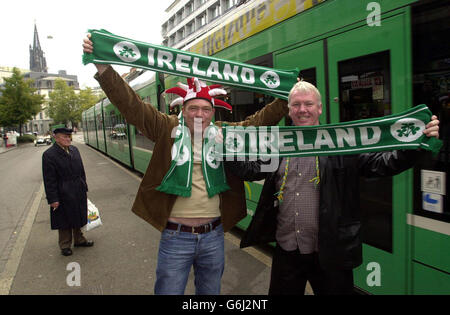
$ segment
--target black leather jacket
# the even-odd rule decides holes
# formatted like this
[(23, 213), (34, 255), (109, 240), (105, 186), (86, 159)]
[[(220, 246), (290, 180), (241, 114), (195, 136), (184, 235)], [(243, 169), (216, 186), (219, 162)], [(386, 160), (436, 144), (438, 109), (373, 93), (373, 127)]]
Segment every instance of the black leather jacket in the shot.
[[(374, 177), (396, 175), (412, 167), (421, 155), (421, 151), (407, 151), (379, 152), (354, 155), (326, 156), (319, 156), (320, 184), (319, 229), (319, 260), (322, 268), (329, 270), (338, 269), (352, 269), (362, 264), (362, 243), (360, 234), (361, 226), (361, 216), (359, 194), (359, 176)], [(275, 173), (261, 173), (262, 162), (230, 162), (225, 163), (226, 167), (236, 175), (247, 181), (266, 179), (262, 190), (255, 214), (241, 241), (241, 248), (275, 241), (278, 207), (276, 202)]]

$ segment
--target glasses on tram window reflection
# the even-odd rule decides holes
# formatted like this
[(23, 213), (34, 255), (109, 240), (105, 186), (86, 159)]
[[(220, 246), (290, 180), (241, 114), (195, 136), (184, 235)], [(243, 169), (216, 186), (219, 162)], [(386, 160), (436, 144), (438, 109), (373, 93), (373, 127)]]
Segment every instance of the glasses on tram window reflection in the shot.
[(196, 113), (196, 112), (200, 111), (206, 114), (210, 114), (212, 111), (212, 107), (201, 107), (193, 105), (192, 105), (188, 107), (187, 110), (192, 113)]

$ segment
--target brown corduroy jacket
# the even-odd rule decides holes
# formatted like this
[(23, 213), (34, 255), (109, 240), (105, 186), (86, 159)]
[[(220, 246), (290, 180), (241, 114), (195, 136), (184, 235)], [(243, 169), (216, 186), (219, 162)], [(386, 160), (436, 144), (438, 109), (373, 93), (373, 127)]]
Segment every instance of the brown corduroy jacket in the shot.
[[(178, 125), (178, 119), (176, 115), (168, 115), (160, 112), (154, 107), (148, 103), (143, 102), (130, 86), (124, 81), (112, 67), (108, 67), (100, 76), (97, 72), (95, 77), (111, 102), (116, 106), (125, 118), (127, 122), (134, 125), (147, 137), (155, 143), (152, 157), (141, 183), (132, 207), (132, 211), (157, 229), (161, 231), (165, 228), (177, 196), (160, 192), (156, 190), (169, 169), (171, 161), (171, 150), (174, 140), (171, 136), (172, 129)], [(224, 231), (228, 231), (238, 222), (246, 216), (246, 203), (243, 182), (226, 170), (227, 182), (231, 189), (220, 194), (220, 210)], [(277, 99), (242, 122), (227, 124), (231, 125), (250, 126), (276, 125), (288, 112), (287, 101)], [(215, 122), (216, 125), (221, 126), (223, 122)]]

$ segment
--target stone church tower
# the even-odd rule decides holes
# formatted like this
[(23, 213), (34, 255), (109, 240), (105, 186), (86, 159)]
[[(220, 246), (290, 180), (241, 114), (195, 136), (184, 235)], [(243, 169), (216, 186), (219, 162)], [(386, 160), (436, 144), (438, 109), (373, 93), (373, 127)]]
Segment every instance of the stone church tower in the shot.
[(29, 50), (30, 52), (30, 70), (34, 72), (48, 73), (47, 72), (47, 67), (46, 60), (44, 56), (44, 53), (41, 48), (38, 35), (36, 24), (35, 23), (34, 33), (33, 46), (32, 48), (30, 44)]

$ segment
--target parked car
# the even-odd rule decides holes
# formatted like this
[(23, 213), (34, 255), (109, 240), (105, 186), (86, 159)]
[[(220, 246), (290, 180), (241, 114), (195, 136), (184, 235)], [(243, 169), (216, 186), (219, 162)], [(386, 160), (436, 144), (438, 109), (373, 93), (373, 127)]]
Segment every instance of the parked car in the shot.
[(37, 136), (36, 140), (34, 142), (35, 146), (42, 145), (40, 144), (50, 145), (52, 143), (51, 138), (50, 136)]
[(126, 139), (126, 125), (124, 124), (116, 124), (113, 128), (111, 134), (111, 138), (114, 139)]

